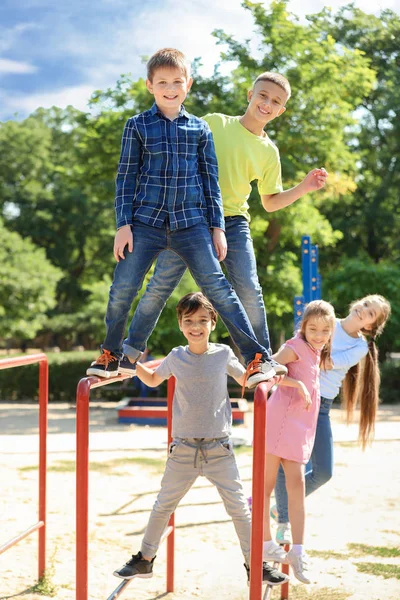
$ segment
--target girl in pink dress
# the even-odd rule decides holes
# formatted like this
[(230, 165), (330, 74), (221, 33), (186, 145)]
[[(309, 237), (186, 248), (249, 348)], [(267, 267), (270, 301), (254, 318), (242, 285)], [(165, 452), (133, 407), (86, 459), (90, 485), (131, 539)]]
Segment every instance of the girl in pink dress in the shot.
[[(295, 336), (284, 344), (274, 357), (279, 363), (288, 366), (288, 375), (280, 381), (277, 389), (272, 394), (267, 404), (267, 445), (265, 487), (265, 513), (263, 561), (271, 560), (288, 563), (292, 566), (295, 576), (304, 583), (310, 583), (307, 559), (304, 551), (305, 499), (305, 465), (309, 460), (314, 442), (320, 402), (319, 379), (319, 370), (330, 366), (331, 338), (335, 325), (335, 314), (332, 305), (322, 300), (315, 300), (307, 305), (299, 330)], [(292, 549), (286, 554), (283, 548), (273, 542), (270, 527), (270, 496), (274, 488), (280, 462), (284, 468), (289, 502), (289, 517), (292, 529), (293, 539)]]

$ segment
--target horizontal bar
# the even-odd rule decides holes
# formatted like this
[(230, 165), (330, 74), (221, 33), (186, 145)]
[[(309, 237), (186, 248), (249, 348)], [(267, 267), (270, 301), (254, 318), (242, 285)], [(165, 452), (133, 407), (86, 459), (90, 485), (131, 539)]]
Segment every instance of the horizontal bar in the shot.
[(48, 360), (46, 354), (42, 353), (37, 353), (39, 354), (26, 355), (18, 357), (9, 358), (1, 359), (0, 362), (0, 369), (11, 368), (25, 365), (32, 364)]
[(26, 530), (19, 535), (12, 539), (11, 540), (0, 547), (0, 554), (1, 554), (13, 546), (32, 533), (33, 533), (44, 526), (44, 522), (42, 521), (37, 522), (37, 523)]
[(124, 590), (133, 580), (134, 579), (125, 579), (111, 594), (107, 599), (108, 600), (116, 600), (121, 594)]

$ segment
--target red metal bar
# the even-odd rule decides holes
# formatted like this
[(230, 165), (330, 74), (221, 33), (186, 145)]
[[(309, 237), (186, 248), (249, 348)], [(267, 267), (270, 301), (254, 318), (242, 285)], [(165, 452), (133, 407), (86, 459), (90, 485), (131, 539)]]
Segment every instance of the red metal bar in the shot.
[(39, 353), (20, 357), (7, 358), (0, 360), (0, 370), (8, 368), (12, 368), (25, 365), (39, 363), (39, 474), (38, 505), (38, 522), (8, 542), (0, 548), (0, 554), (32, 533), (38, 530), (38, 579), (44, 576), (46, 565), (46, 484), (47, 462), (47, 434), (48, 412), (48, 361), (47, 356), (43, 353)]
[(263, 382), (257, 386), (254, 396), (254, 417), (253, 440), (253, 462), (252, 485), (252, 513), (251, 546), (250, 589), (250, 600), (261, 600), (262, 596), (262, 570), (263, 538), (264, 510), (265, 459), (266, 453), (266, 424), (267, 416), (266, 405), (269, 391), (275, 383), (275, 378), (267, 382)]
[(37, 354), (26, 355), (19, 357), (11, 357), (0, 360), (0, 370), (10, 368), (43, 362), (47, 362), (47, 356), (43, 353), (39, 353)]
[(89, 402), (90, 388), (92, 383), (96, 383), (98, 378), (87, 377), (80, 380), (77, 388), (76, 405), (76, 437), (77, 441), (76, 454), (76, 600), (88, 600), (88, 474), (89, 452)]
[[(289, 582), (285, 582), (281, 587), (281, 600), (289, 600)], [(289, 565), (287, 564), (282, 564), (282, 572), (286, 574), (287, 575), (289, 575)], [(287, 544), (284, 547), (286, 553), (290, 550), (290, 546), (291, 545)]]
[[(129, 379), (130, 375), (121, 375), (115, 378), (105, 379), (97, 377), (85, 377), (80, 380), (77, 387), (76, 402), (76, 526), (76, 600), (88, 600), (88, 505), (89, 483), (89, 410), (90, 390), (99, 387)], [(127, 585), (123, 581), (109, 598), (117, 598)], [(146, 367), (155, 368), (160, 364), (162, 359), (146, 362)], [(168, 535), (168, 540), (172, 537)]]
[(39, 522), (43, 522), (44, 526), (39, 530), (38, 537), (38, 578), (40, 579), (44, 574), (46, 562), (46, 532), (47, 494), (46, 489), (47, 467), (47, 438), (48, 416), (49, 371), (47, 358), (39, 363)]
[[(171, 532), (167, 539), (167, 575), (166, 592), (174, 592), (174, 566), (175, 544), (175, 513), (172, 513), (169, 520), (169, 527), (171, 528)], [(168, 449), (172, 439), (172, 410), (175, 387), (175, 378), (171, 377), (168, 381), (167, 403), (168, 411), (167, 423), (168, 437)]]

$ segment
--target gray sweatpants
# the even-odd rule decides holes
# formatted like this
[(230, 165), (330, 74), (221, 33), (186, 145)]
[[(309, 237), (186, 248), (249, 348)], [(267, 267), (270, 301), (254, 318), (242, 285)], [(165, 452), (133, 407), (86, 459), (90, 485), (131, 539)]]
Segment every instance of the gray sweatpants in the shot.
[(224, 438), (178, 438), (174, 439), (170, 446), (170, 450), (161, 484), (161, 488), (152, 510), (142, 543), (141, 550), (142, 554), (147, 557), (154, 557), (158, 549), (162, 535), (168, 523), (170, 515), (174, 512), (180, 501), (190, 489), (199, 476), (205, 476), (217, 489), (224, 503), (228, 515), (232, 518), (246, 563), (250, 562), (251, 517), (247, 501), (244, 495), (239, 473), (235, 458), (229, 438)]

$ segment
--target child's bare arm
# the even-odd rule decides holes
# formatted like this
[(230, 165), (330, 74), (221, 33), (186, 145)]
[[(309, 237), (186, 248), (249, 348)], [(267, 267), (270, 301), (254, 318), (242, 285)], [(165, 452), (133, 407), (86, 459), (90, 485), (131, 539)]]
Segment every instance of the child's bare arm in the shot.
[(262, 195), (261, 198), (264, 209), (268, 212), (273, 212), (286, 207), (292, 204), (306, 194), (310, 192), (318, 190), (325, 186), (328, 175), (327, 171), (323, 168), (317, 168), (309, 172), (303, 180), (302, 182), (290, 189), (276, 194), (266, 195)]
[(298, 359), (298, 356), (294, 350), (289, 346), (284, 345), (280, 348), (278, 352), (272, 355), (272, 358), (282, 365), (285, 365)]
[(162, 383), (165, 380), (158, 375), (157, 376), (156, 372), (140, 363), (136, 363), (136, 373), (140, 380), (148, 386), (151, 387), (156, 387)]
[(312, 403), (310, 395), (307, 388), (303, 382), (287, 376), (286, 376), (277, 384), (288, 387), (292, 387), (298, 389), (305, 402), (305, 407), (307, 411)]
[(239, 384), (242, 388), (244, 384), (246, 379), (246, 373), (244, 373), (240, 376), (233, 376), (233, 377), (238, 384)]

